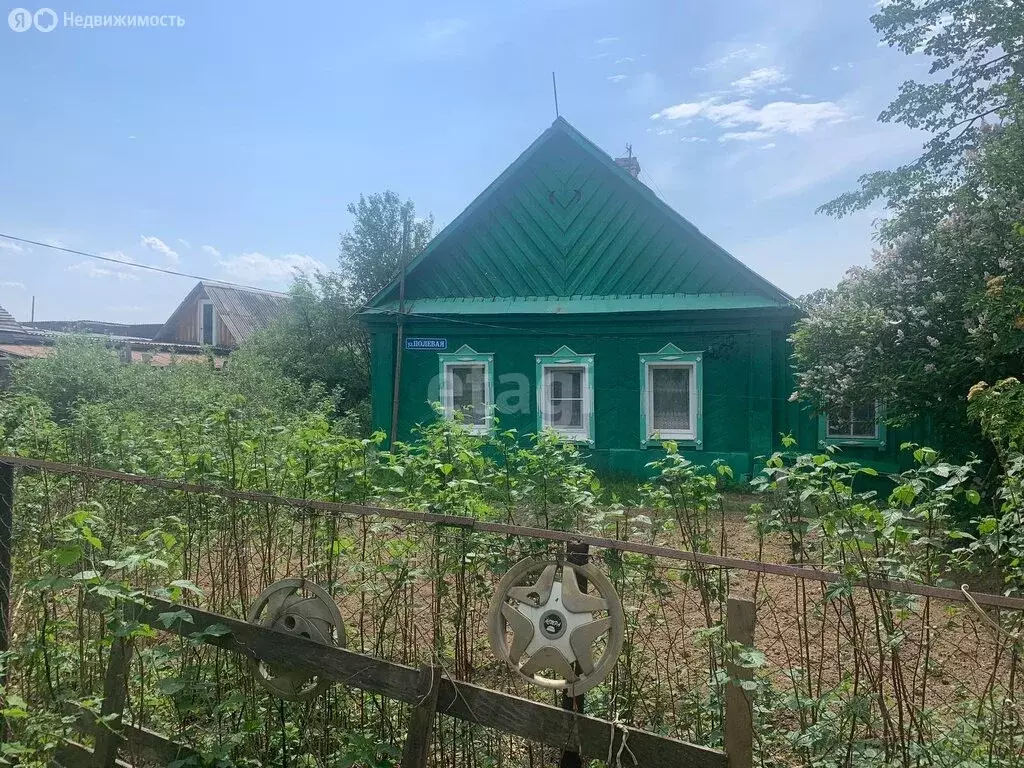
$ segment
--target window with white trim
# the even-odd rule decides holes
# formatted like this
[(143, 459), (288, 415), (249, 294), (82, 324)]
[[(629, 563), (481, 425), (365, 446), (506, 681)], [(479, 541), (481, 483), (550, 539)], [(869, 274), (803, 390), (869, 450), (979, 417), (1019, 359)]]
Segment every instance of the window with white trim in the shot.
[(544, 417), (544, 427), (585, 437), (587, 433), (586, 423), (588, 386), (586, 366), (575, 366), (546, 365), (543, 369), (544, 387), (543, 413)]
[(699, 450), (703, 448), (702, 433), (702, 385), (702, 352), (687, 352), (670, 343), (654, 353), (640, 354), (641, 414), (642, 444), (649, 447), (657, 447), (665, 440), (679, 441)]
[(593, 387), (593, 355), (578, 355), (567, 347), (562, 346), (554, 355), (537, 355), (538, 427), (542, 430), (552, 430), (568, 440), (584, 442), (594, 442)]
[(490, 429), (493, 400), (492, 370), (493, 356), (488, 354), (479, 354), (464, 345), (457, 353), (439, 355), (441, 380), (441, 402), (444, 415), (451, 420), (458, 413), (461, 421), (475, 434), (484, 434)]
[(665, 439), (695, 439), (696, 429), (695, 365), (691, 363), (659, 363), (647, 363), (648, 433), (651, 438), (655, 436)]
[(827, 421), (826, 438), (831, 439), (854, 439), (877, 440), (879, 431), (877, 407), (874, 402), (864, 404), (846, 407), (830, 408), (826, 416)]

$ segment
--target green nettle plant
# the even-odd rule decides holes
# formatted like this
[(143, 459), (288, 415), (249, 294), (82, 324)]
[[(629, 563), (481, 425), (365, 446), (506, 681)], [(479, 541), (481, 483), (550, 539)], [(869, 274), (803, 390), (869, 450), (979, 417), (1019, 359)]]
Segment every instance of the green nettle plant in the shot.
[[(1024, 451), (1024, 388), (1018, 379), (1012, 377), (998, 381), (990, 388), (984, 381), (977, 384), (969, 393), (968, 414), (979, 423), (983, 432), (995, 444), (1002, 470), (990, 512), (976, 519), (977, 537), (970, 545), (970, 550), (984, 552), (995, 561), (1003, 575), (1006, 595), (1024, 595)], [(1020, 640), (1023, 625), (1018, 615), (1014, 635)]]
[[(778, 680), (766, 680), (758, 714), (769, 722), (795, 707), (800, 728), (789, 730), (786, 739), (809, 765), (898, 764), (981, 765), (978, 741), (955, 741), (962, 721), (942, 712), (941, 686), (947, 683), (933, 653), (937, 628), (945, 616), (933, 600), (879, 588), (883, 581), (909, 581), (940, 586), (954, 586), (947, 574), (971, 567), (970, 554), (979, 547), (956, 548), (957, 541), (974, 537), (953, 527), (962, 507), (977, 508), (981, 500), (974, 471), (977, 461), (958, 466), (944, 461), (933, 449), (906, 444), (903, 449), (913, 452), (915, 467), (893, 478), (897, 484), (886, 498), (871, 490), (858, 490), (861, 477), (878, 474), (872, 469), (838, 461), (834, 453), (796, 456), (776, 453), (753, 484), (765, 494), (765, 500), (751, 509), (759, 533), (784, 532), (799, 563), (833, 570), (840, 578), (814, 594), (801, 580), (794, 595), (799, 641), (785, 675), (791, 691), (789, 702), (774, 687)], [(1020, 739), (1016, 715), (997, 706), (988, 716), (987, 765), (1013, 765), (1019, 757)], [(823, 685), (828, 655), (824, 630), (816, 637), (806, 616), (814, 613), (837, 622), (843, 645), (837, 649), (843, 672), (837, 684)], [(974, 703), (980, 713), (1002, 696), (1013, 696), (1013, 684), (1019, 665), (1019, 649), (1001, 649), (1011, 671), (1009, 688), (990, 677), (981, 700)]]
[[(202, 371), (146, 379), (147, 391), (93, 388), (90, 402), (55, 391), (53, 371), (38, 370), (0, 400), (0, 445), (5, 452), (278, 496), (432, 511), (452, 524), (427, 524), (129, 485), (86, 477), (19, 471), (15, 517), (14, 633), (0, 707), (10, 732), (0, 750), (6, 764), (43, 766), (73, 730), (77, 706), (97, 711), (112, 642), (132, 640), (128, 717), (193, 748), (202, 758), (176, 766), (395, 765), (408, 714), (400, 703), (339, 685), (308, 703), (280, 702), (253, 680), (245, 658), (203, 642), (211, 637), (191, 632), (185, 604), (241, 618), (264, 588), (283, 577), (304, 576), (326, 587), (340, 608), (350, 649), (404, 664), (439, 663), (450, 676), (525, 697), (543, 695), (513, 682), (487, 649), (485, 619), (496, 581), (520, 557), (564, 555), (562, 543), (479, 532), (465, 518), (596, 534), (712, 555), (736, 554), (745, 523), (727, 514), (722, 489), (731, 477), (727, 466), (700, 467), (668, 442), (641, 485), (602, 485), (586, 461), (585, 449), (548, 433), (527, 437), (501, 427), (479, 436), (461, 419), (436, 418), (392, 451), (383, 451), (384, 434), (360, 435), (356, 420), (335, 418), (335, 403), (255, 393), (264, 373), (227, 380)], [(789, 440), (751, 483), (760, 496), (749, 516), (750, 530), (764, 560), (785, 560), (836, 574), (834, 584), (772, 576), (730, 580), (727, 569), (609, 549), (589, 553), (611, 575), (626, 611), (624, 649), (610, 677), (586, 695), (586, 712), (720, 748), (730, 664), (754, 672), (742, 685), (754, 694), (758, 754), (761, 766), (1019, 766), (1024, 728), (1019, 714), (1020, 612), (993, 613), (881, 589), (882, 579), (956, 587), (965, 572), (982, 582), (997, 573), (1011, 594), (1021, 593), (1020, 498), (1024, 464), (1017, 447), (1024, 423), (1019, 384), (1004, 381), (975, 389), (969, 407), (1002, 456), (999, 477), (976, 478), (974, 463), (951, 464), (929, 448), (913, 446), (914, 468), (884, 479), (833, 452), (798, 456)], [(558, 759), (548, 750), (442, 717), (435, 733), (438, 766), (547, 765)], [(752, 583), (758, 609), (756, 649), (725, 641), (723, 603)], [(127, 621), (123, 610), (147, 594), (180, 603), (147, 626)], [(77, 350), (56, 368), (72, 382), (90, 382), (94, 351)], [(1000, 488), (992, 505), (980, 503), (984, 487)], [(960, 530), (951, 521), (973, 518), (977, 526)]]

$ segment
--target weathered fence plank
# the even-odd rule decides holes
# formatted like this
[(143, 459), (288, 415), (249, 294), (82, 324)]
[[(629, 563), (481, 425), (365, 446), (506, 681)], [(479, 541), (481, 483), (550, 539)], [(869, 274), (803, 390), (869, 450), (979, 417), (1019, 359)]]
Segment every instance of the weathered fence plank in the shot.
[[(10, 645), (11, 629), (13, 621), (11, 605), (12, 567), (13, 511), (15, 486), (14, 467), (10, 464), (0, 462), (0, 653), (8, 652)], [(0, 743), (7, 741), (9, 736), (7, 719), (0, 714)], [(0, 685), (4, 685), (6, 665), (0, 670)]]
[(438, 695), (443, 674), (442, 668), (435, 665), (422, 665), (419, 674), (419, 683), (416, 692), (418, 698), (411, 712), (407, 736), (403, 751), (402, 768), (426, 768), (430, 753), (434, 720), (437, 708)]
[[(753, 768), (753, 737), (752, 702), (749, 692), (741, 688), (740, 681), (753, 679), (753, 670), (728, 661), (727, 669), (730, 680), (726, 689), (724, 739), (729, 768)], [(727, 602), (727, 612), (726, 637), (728, 642), (753, 647), (756, 609), (752, 601), (730, 598)]]
[[(157, 732), (122, 721), (121, 732), (124, 738), (124, 745), (129, 756), (133, 758), (138, 757), (148, 764), (167, 765), (180, 760), (192, 759), (198, 766), (202, 762), (199, 752), (180, 744)], [(67, 713), (77, 716), (75, 725), (78, 730), (94, 737), (103, 730), (107, 730), (107, 726), (97, 721), (97, 714), (79, 705), (68, 704)], [(90, 754), (90, 767), (92, 758)]]
[(131, 641), (117, 635), (112, 640), (104, 687), (104, 697), (102, 701), (100, 717), (104, 719), (104, 727), (98, 729), (95, 736), (94, 765), (98, 768), (112, 768), (117, 761), (119, 750), (124, 740), (119, 732), (128, 692), (128, 678), (132, 649)]
[[(670, 768), (727, 768), (726, 756), (721, 752), (597, 718), (589, 717), (466, 683), (445, 678), (440, 681), (437, 712), (561, 749), (578, 741), (581, 756), (604, 760), (610, 752), (617, 754), (623, 738), (637, 765)], [(202, 635), (204, 642), (272, 664), (293, 668), (336, 682), (377, 693), (408, 703), (416, 703), (419, 672), (408, 666), (388, 662), (221, 615), (147, 596), (145, 604), (119, 603), (126, 617), (161, 628), (160, 614), (185, 610), (192, 621), (176, 621), (169, 631), (188, 637), (216, 625), (221, 628), (217, 635)], [(109, 600), (94, 599), (87, 605), (94, 610), (110, 606)]]

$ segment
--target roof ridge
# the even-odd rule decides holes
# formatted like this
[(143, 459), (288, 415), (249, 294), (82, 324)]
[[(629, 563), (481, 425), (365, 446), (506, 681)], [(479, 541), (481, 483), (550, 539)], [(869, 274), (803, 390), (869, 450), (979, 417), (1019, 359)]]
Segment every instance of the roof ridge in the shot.
[(205, 279), (198, 282), (205, 287), (214, 287), (241, 292), (242, 293), (263, 294), (277, 296), (283, 298), (287, 298), (291, 295), (286, 292), (274, 291), (269, 289), (265, 289), (250, 287), (242, 287), (234, 284), (222, 282), (214, 280)]

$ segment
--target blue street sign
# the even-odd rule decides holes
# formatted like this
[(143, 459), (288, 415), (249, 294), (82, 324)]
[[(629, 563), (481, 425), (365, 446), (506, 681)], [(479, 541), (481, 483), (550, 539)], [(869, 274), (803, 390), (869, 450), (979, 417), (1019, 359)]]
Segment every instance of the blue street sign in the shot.
[(405, 339), (405, 349), (410, 350), (425, 350), (442, 351), (447, 349), (447, 338), (419, 338), (411, 337)]

